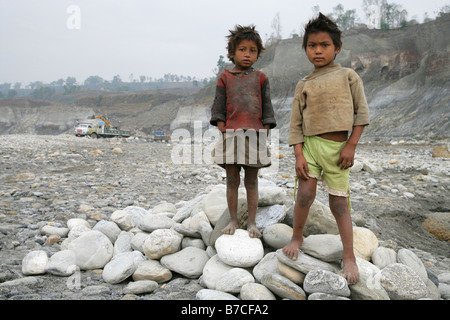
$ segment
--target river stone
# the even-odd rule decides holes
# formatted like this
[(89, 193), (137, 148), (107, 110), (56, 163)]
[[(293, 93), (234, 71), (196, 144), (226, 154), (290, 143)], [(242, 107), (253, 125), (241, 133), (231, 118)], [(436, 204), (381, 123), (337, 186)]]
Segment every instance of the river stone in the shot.
[(196, 297), (197, 300), (239, 300), (238, 298), (231, 294), (224, 292), (216, 290), (208, 289), (202, 289), (197, 292)]
[(275, 296), (268, 288), (261, 284), (257, 283), (245, 283), (247, 284), (243, 285), (240, 291), (240, 296), (241, 300), (276, 300)]
[(161, 283), (170, 280), (172, 277), (172, 272), (167, 268), (161, 265), (160, 261), (148, 259), (143, 261), (138, 264), (136, 269), (132, 276), (134, 281), (145, 280), (152, 280)]
[(198, 278), (202, 273), (204, 267), (206, 263), (209, 259), (209, 257), (205, 250), (200, 249), (196, 247), (187, 247), (175, 253), (166, 255), (162, 257), (160, 261), (161, 265), (188, 278)]
[(111, 221), (115, 222), (122, 230), (127, 231), (135, 227), (135, 224), (132, 212), (125, 210), (115, 210), (110, 217)]
[(48, 225), (44, 225), (40, 230), (41, 234), (50, 236), (51, 235), (56, 235), (60, 237), (61, 238), (66, 238), (70, 230), (68, 229), (70, 228), (58, 227)]
[(203, 269), (202, 279), (207, 288), (214, 290), (216, 289), (216, 284), (218, 280), (222, 275), (233, 268), (233, 267), (221, 261), (218, 255), (216, 254), (207, 261)]
[(242, 286), (248, 283), (254, 283), (255, 279), (252, 274), (248, 271), (244, 269), (240, 268), (233, 268), (226, 272), (220, 277), (216, 283), (216, 290), (218, 290), (230, 293), (240, 293)]
[(137, 265), (145, 259), (142, 253), (138, 251), (134, 251), (132, 252), (127, 252), (121, 253), (113, 257), (110, 262), (107, 263), (103, 269), (102, 276), (104, 281), (111, 284), (115, 284), (119, 283), (123, 281), (129, 277), (136, 271)]
[(307, 218), (303, 234), (306, 237), (312, 234), (340, 234), (334, 217), (329, 208), (316, 199), (315, 199), (309, 210), (308, 218)]
[(335, 273), (331, 272), (327, 270), (313, 270), (308, 272), (304, 280), (303, 285), (303, 289), (308, 293), (312, 293), (319, 292), (334, 295), (348, 297), (350, 296), (350, 291), (346, 280), (341, 276)]
[(54, 275), (61, 276), (69, 276), (73, 274), (76, 270), (76, 257), (74, 252), (70, 250), (62, 250), (52, 255), (47, 263), (45, 268), (46, 272)]
[(159, 229), (169, 229), (175, 225), (176, 223), (174, 220), (164, 215), (160, 215), (151, 213), (144, 216), (139, 225), (139, 228), (144, 231), (148, 232), (152, 232)]
[(397, 262), (397, 254), (393, 249), (385, 247), (377, 247), (372, 254), (372, 255), (371, 259), (374, 265), (381, 269), (389, 265)]
[(302, 250), (307, 254), (326, 262), (336, 262), (342, 260), (343, 247), (341, 239), (339, 235), (325, 234), (319, 234), (317, 235), (310, 235), (304, 239), (302, 246)]
[(131, 242), (134, 236), (131, 232), (123, 231), (122, 231), (117, 238), (117, 239), (114, 244), (114, 250), (113, 254), (114, 256), (120, 253), (126, 252), (130, 252), (132, 251), (132, 247)]
[(111, 243), (115, 244), (114, 243), (122, 230), (121, 230), (117, 224), (111, 221), (104, 220), (100, 220), (92, 229), (92, 230), (96, 230), (101, 232), (107, 236), (111, 242)]
[(289, 225), (282, 223), (276, 223), (266, 227), (263, 232), (263, 239), (265, 243), (272, 248), (277, 249), (283, 248), (285, 246), (289, 243), (292, 237), (293, 229)]
[(35, 250), (31, 251), (23, 258), (22, 263), (22, 273), (25, 275), (33, 275), (44, 274), (45, 272), (45, 268), (48, 261), (48, 256), (46, 252), (41, 250)]
[(282, 298), (293, 300), (306, 300), (306, 295), (302, 288), (294, 283), (288, 279), (284, 277), (279, 274), (269, 274), (264, 275), (261, 280), (261, 283), (265, 286), (271, 291), (277, 295)]
[(110, 261), (113, 255), (113, 245), (107, 236), (101, 232), (96, 230), (92, 230), (82, 233), (80, 236), (68, 244), (68, 249), (74, 252), (76, 257), (77, 266), (79, 266), (81, 270), (86, 270), (102, 268)]
[(297, 260), (293, 260), (286, 256), (282, 251), (282, 249), (279, 249), (276, 251), (278, 260), (283, 263), (305, 274), (306, 274), (310, 271), (317, 269), (321, 269), (330, 271), (334, 272), (336, 268), (329, 263), (325, 262), (313, 257), (306, 254), (299, 250)]
[(252, 272), (255, 278), (258, 282), (260, 282), (262, 277), (266, 274), (269, 273), (279, 273), (278, 266), (278, 260), (275, 252), (269, 252), (255, 265)]
[(148, 236), (143, 244), (143, 249), (146, 256), (151, 259), (159, 259), (163, 256), (168, 254), (175, 253), (179, 248), (181, 243), (182, 237), (180, 234), (173, 230), (169, 229), (159, 229), (154, 231)]
[(426, 297), (428, 293), (426, 285), (414, 271), (414, 270), (404, 264), (396, 263), (384, 268), (381, 272), (381, 276), (380, 280), (381, 284), (392, 300), (415, 300)]
[(276, 223), (283, 221), (286, 215), (286, 205), (275, 204), (273, 205), (261, 207), (258, 207), (255, 219), (256, 227), (262, 232), (264, 232), (265, 228)]
[(141, 280), (137, 281), (133, 281), (129, 283), (128, 284), (124, 289), (123, 292), (126, 294), (137, 294), (135, 295), (150, 293), (157, 289), (159, 285), (156, 281), (150, 280)]
[(397, 252), (397, 256), (398, 262), (408, 266), (413, 269), (416, 273), (422, 280), (425, 284), (427, 282), (428, 278), (427, 272), (423, 263), (420, 259), (415, 253), (410, 250), (403, 248)]
[(262, 258), (264, 254), (263, 246), (261, 240), (257, 238), (251, 238), (247, 230), (236, 229), (234, 235), (229, 235), (225, 234), (219, 237), (216, 241), (215, 246), (220, 259), (227, 264), (238, 267), (250, 267), (256, 265)]
[(74, 227), (79, 225), (83, 225), (88, 228), (90, 229), (91, 228), (89, 222), (84, 219), (78, 218), (72, 218), (67, 221), (67, 226), (69, 229), (70, 230)]
[(355, 256), (357, 256), (369, 261), (374, 251), (378, 246), (378, 240), (375, 234), (369, 229), (362, 227), (353, 227), (353, 244)]

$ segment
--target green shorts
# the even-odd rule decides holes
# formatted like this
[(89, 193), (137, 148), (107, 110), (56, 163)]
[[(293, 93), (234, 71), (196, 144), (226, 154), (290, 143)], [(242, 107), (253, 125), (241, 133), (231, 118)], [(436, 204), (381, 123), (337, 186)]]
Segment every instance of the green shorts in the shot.
[(303, 150), (303, 154), (308, 164), (309, 176), (322, 181), (324, 187), (330, 195), (349, 197), (350, 195), (349, 180), (349, 169), (342, 170), (337, 164), (341, 151), (347, 142), (337, 142), (316, 136), (305, 136), (304, 139)]

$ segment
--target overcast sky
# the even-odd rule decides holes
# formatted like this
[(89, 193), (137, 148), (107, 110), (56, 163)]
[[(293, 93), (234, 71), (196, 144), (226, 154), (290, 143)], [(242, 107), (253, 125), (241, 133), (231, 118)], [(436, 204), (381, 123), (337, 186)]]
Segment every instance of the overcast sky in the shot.
[[(244, 25), (255, 24), (264, 41), (273, 32), (271, 25), (275, 15), (279, 13), (283, 38), (287, 38), (294, 32), (301, 34), (305, 24), (313, 15), (312, 7), (318, 4), (323, 14), (331, 13), (337, 4), (341, 3), (345, 10), (356, 9), (360, 20), (365, 21), (361, 0), (312, 1), (292, 0), (136, 0), (0, 0), (0, 83), (22, 83), (22, 87), (33, 81), (42, 81), (47, 83), (72, 76), (81, 84), (88, 76), (97, 75), (109, 81), (116, 75), (120, 75), (123, 81), (129, 81), (131, 73), (137, 80), (142, 75), (159, 78), (168, 73), (202, 78), (211, 77), (220, 55), (226, 56), (225, 39), (229, 29), (238, 24)], [(432, 18), (436, 17), (436, 12), (446, 4), (450, 4), (450, 0), (393, 0), (387, 2), (399, 4), (408, 11), (408, 20), (415, 18), (422, 23), (425, 11)]]

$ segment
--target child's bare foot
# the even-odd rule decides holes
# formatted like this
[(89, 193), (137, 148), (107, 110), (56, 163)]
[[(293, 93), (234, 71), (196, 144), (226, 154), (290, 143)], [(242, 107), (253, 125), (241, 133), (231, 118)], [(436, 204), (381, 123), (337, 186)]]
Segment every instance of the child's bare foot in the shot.
[(249, 232), (249, 236), (252, 238), (261, 238), (261, 233), (256, 226), (256, 225), (253, 224), (249, 224), (247, 227), (247, 231)]
[(359, 274), (358, 267), (354, 258), (350, 259), (343, 260), (343, 265), (344, 269), (343, 272), (343, 276), (347, 281), (349, 285), (355, 284), (357, 283), (359, 278)]
[(291, 259), (293, 260), (297, 260), (298, 254), (298, 250), (301, 248), (303, 240), (293, 240), (292, 238), (291, 242), (282, 249), (282, 252)]
[(230, 221), (228, 225), (224, 228), (221, 230), (223, 234), (233, 235), (234, 234), (237, 227), (238, 223), (233, 221)]

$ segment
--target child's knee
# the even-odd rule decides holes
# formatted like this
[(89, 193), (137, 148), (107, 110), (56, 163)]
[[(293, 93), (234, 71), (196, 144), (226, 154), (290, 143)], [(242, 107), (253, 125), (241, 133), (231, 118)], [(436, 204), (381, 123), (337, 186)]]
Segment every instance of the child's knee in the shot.
[(330, 209), (334, 216), (340, 216), (344, 215), (348, 213), (348, 198), (339, 196), (330, 195)]
[(305, 208), (309, 208), (313, 203), (315, 199), (315, 192), (314, 192), (307, 190), (306, 190), (299, 195), (297, 199), (297, 203), (300, 207)]

